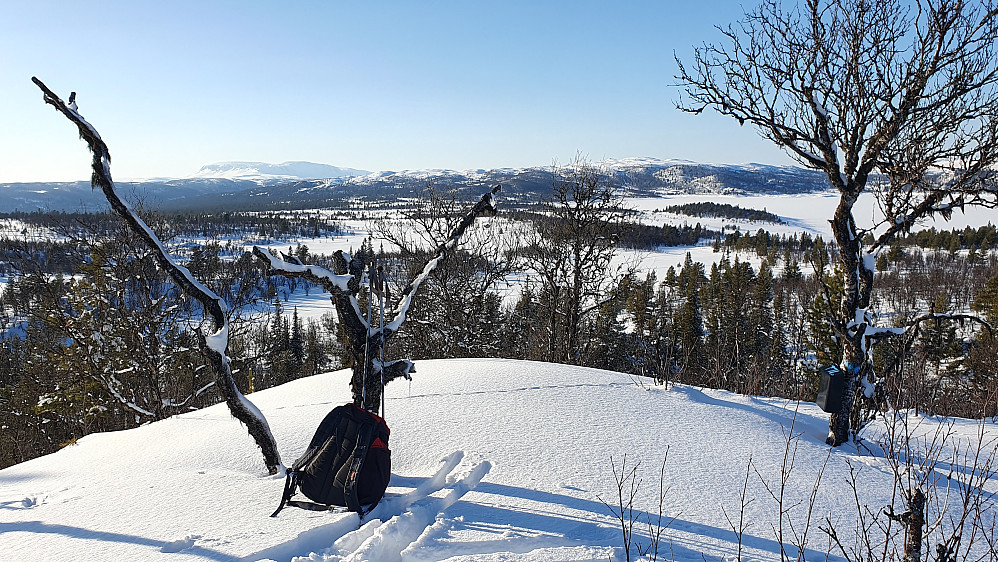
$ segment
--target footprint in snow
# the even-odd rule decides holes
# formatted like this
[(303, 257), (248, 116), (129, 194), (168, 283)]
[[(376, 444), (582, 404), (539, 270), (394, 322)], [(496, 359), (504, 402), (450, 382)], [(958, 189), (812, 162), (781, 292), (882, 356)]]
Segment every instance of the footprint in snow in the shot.
[(32, 496), (30, 497), (26, 497), (20, 500), (9, 501), (5, 502), (0, 502), (0, 508), (11, 509), (29, 509), (45, 503), (45, 497), (40, 498), (37, 496)]
[(161, 552), (168, 553), (178, 553), (189, 548), (193, 547), (196, 541), (201, 536), (195, 536), (191, 535), (181, 539), (165, 543), (161, 548)]

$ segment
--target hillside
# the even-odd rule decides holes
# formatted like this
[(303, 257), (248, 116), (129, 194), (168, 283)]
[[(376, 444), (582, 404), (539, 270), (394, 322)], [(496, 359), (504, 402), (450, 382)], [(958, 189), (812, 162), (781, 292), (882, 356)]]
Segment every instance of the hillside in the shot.
[[(308, 162), (286, 162), (279, 164), (256, 162), (220, 162), (203, 166), (194, 174), (186, 178), (161, 178), (146, 180), (128, 180), (116, 182), (122, 195), (133, 202), (141, 202), (147, 207), (161, 209), (174, 208), (189, 199), (212, 198), (221, 194), (242, 193), (253, 188), (291, 183), (307, 179), (326, 178), (342, 178), (371, 173), (366, 171)], [(25, 211), (93, 211), (107, 209), (107, 202), (100, 190), (93, 190), (89, 181), (64, 182), (0, 183), (0, 212)]]
[[(391, 201), (410, 196), (429, 185), (441, 190), (455, 190), (462, 195), (476, 198), (487, 187), (500, 183), (504, 185), (504, 197), (514, 201), (533, 201), (550, 195), (554, 175), (551, 166), (456, 171), (452, 170), (411, 170), (368, 173), (353, 169), (303, 162), (289, 162), (277, 165), (255, 162), (224, 162), (205, 166), (191, 178), (135, 182), (118, 182), (122, 195), (133, 200), (142, 200), (152, 207), (168, 211), (301, 209), (333, 206), (358, 198), (374, 201)], [(614, 184), (631, 197), (661, 197), (682, 194), (795, 194), (825, 191), (828, 183), (820, 172), (800, 168), (759, 165), (702, 164), (684, 161), (647, 158), (630, 158), (600, 162)], [(0, 212), (47, 210), (71, 210), (107, 208), (99, 192), (93, 193), (88, 182), (65, 183), (0, 183)]]
[[(410, 196), (429, 185), (439, 190), (454, 190), (461, 196), (473, 198), (492, 185), (502, 184), (505, 199), (516, 202), (533, 202), (550, 195), (555, 176), (551, 165), (534, 167), (466, 170), (418, 170), (384, 171), (363, 175), (262, 185), (243, 191), (189, 198), (170, 203), (171, 207), (180, 209), (213, 208), (252, 208), (295, 209), (321, 207), (356, 198), (372, 201), (391, 201)], [(609, 182), (620, 187), (628, 197), (663, 197), (684, 194), (791, 194), (812, 193), (827, 190), (827, 182), (822, 173), (801, 168), (758, 165), (703, 164), (685, 161), (648, 158), (626, 158), (595, 163), (607, 173)]]
[[(636, 509), (656, 512), (660, 463), (666, 451), (664, 512), (673, 521), (663, 535), (660, 560), (734, 560), (739, 544), (724, 511), (738, 521), (739, 497), (751, 458), (742, 554), (744, 560), (773, 560), (781, 548), (775, 538), (778, 508), (760, 481), (778, 486), (788, 432), (793, 422), (795, 459), (785, 503), (796, 521), (802, 521), (815, 479), (828, 459), (815, 504), (807, 559), (822, 560), (829, 541), (816, 527), (827, 515), (845, 539), (853, 530), (854, 499), (847, 483), (851, 465), (863, 484), (860, 497), (875, 513), (891, 502), (893, 475), (874, 442), (883, 430), (881, 423), (864, 430), (865, 442), (831, 451), (823, 444), (828, 421), (814, 405), (796, 403), (679, 386), (669, 390), (641, 385), (627, 375), (562, 365), (502, 360), (419, 361), (413, 383), (397, 382), (387, 388), (387, 417), (392, 429), (393, 479), (389, 494), (359, 529), (356, 514), (308, 512), (291, 508), (270, 519), (281, 493), (284, 478), (267, 476), (260, 456), (243, 428), (220, 405), (128, 431), (87, 436), (57, 453), (0, 471), (0, 552), (9, 560), (293, 560), (537, 560), (624, 560), (619, 525), (598, 498), (615, 494), (610, 460), (641, 463)], [(296, 381), (249, 396), (268, 417), (287, 465), (302, 451), (318, 421), (333, 407), (348, 400), (347, 372), (342, 371)], [(938, 420), (909, 416), (923, 434), (944, 426), (965, 442), (974, 438), (979, 424), (961, 419), (941, 426)], [(635, 527), (635, 542), (648, 543), (643, 522)], [(966, 467), (954, 464), (948, 474), (952, 486)], [(993, 493), (998, 484), (992, 476), (985, 486)]]

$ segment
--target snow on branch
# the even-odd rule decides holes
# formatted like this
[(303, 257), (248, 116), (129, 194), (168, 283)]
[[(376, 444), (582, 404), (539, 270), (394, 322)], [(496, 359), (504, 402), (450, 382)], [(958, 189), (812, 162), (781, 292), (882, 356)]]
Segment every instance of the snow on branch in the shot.
[(410, 379), (415, 370), (412, 362), (407, 359), (382, 363), (380, 359), (385, 342), (399, 330), (405, 319), (413, 298), (419, 287), (446, 256), (452, 252), (466, 231), (478, 217), (496, 215), (495, 195), (502, 187), (497, 185), (482, 197), (452, 230), (445, 241), (437, 247), (432, 258), (426, 263), (420, 272), (401, 292), (401, 300), (395, 308), (393, 319), (381, 328), (373, 329), (360, 308), (358, 296), (365, 277), (366, 264), (339, 250), (333, 256), (333, 272), (318, 266), (303, 265), (296, 257), (283, 254), (278, 258), (267, 249), (254, 247), (252, 253), (268, 266), (268, 274), (303, 279), (321, 286), (328, 291), (349, 342), (348, 351), (351, 357), (354, 371), (351, 384), (355, 402), (360, 408), (378, 404), (383, 391), (383, 385), (398, 378)]
[(200, 334), (202, 346), (216, 375), (217, 388), (227, 403), (233, 415), (247, 426), (249, 432), (261, 449), (269, 472), (274, 475), (281, 463), (274, 437), (264, 416), (236, 387), (226, 353), (228, 342), (228, 330), (227, 307), (223, 300), (211, 290), (193, 277), (189, 270), (178, 263), (165, 249), (158, 237), (151, 229), (117, 193), (110, 172), (110, 156), (108, 148), (94, 127), (79, 114), (75, 101), (69, 105), (64, 102), (36, 77), (31, 79), (43, 92), (43, 100), (65, 116), (77, 126), (81, 138), (86, 142), (93, 156), (91, 182), (93, 187), (100, 187), (112, 208), (124, 221), (152, 250), (158, 264), (184, 292), (197, 300), (213, 320), (215, 332), (206, 336)]
[(339, 263), (339, 268), (348, 273), (338, 274), (316, 265), (304, 266), (298, 258), (282, 254), (282, 258), (275, 257), (270, 250), (254, 246), (251, 252), (268, 266), (267, 275), (279, 275), (290, 278), (300, 278), (322, 287), (331, 294), (331, 299), (336, 306), (345, 308), (339, 311), (341, 320), (348, 324), (348, 329), (369, 332), (370, 327), (361, 311), (357, 297), (360, 287), (360, 281), (356, 275), (363, 275), (363, 264), (355, 263), (354, 259), (342, 251), (335, 252), (334, 260)]
[(961, 313), (942, 313), (930, 312), (915, 318), (908, 323), (908, 329), (912, 332), (912, 337), (916, 336), (921, 324), (930, 320), (955, 320), (961, 322), (971, 322), (979, 324), (988, 331), (989, 334), (993, 334), (993, 327), (989, 322), (977, 315)]
[(254, 245), (252, 253), (268, 264), (270, 270), (284, 274), (292, 274), (289, 276), (300, 276), (311, 282), (322, 286), (331, 293), (337, 290), (345, 292), (350, 292), (349, 283), (353, 276), (349, 275), (338, 275), (324, 268), (317, 266), (305, 266), (296, 258), (285, 256), (283, 260)]
[(501, 189), (501, 185), (496, 185), (492, 190), (484, 195), (454, 229), (445, 241), (437, 247), (434, 257), (425, 264), (422, 270), (402, 291), (402, 299), (396, 308), (394, 318), (383, 329), (394, 334), (405, 320), (413, 296), (423, 282), (437, 266), (454, 248), (467, 229), (480, 216), (496, 216), (495, 196)]
[[(433, 257), (424, 266), (420, 272), (401, 292), (402, 297), (395, 310), (393, 319), (385, 325), (381, 331), (373, 330), (371, 335), (381, 333), (384, 340), (397, 331), (405, 319), (413, 297), (419, 287), (445, 257), (454, 249), (465, 232), (476, 219), (483, 216), (496, 216), (495, 196), (501, 189), (501, 185), (497, 185), (485, 194), (449, 234), (446, 240), (437, 247)], [(253, 247), (253, 253), (268, 265), (270, 272), (290, 277), (300, 277), (323, 287), (332, 294), (343, 293), (355, 295), (357, 291), (351, 287), (350, 283), (355, 277), (349, 274), (342, 275), (331, 272), (321, 267), (303, 265), (295, 258), (286, 255), (283, 259), (276, 257), (270, 252), (258, 247)], [(369, 329), (357, 304), (354, 297), (353, 307), (359, 320)]]
[(227, 308), (224, 302), (212, 291), (193, 277), (187, 268), (180, 265), (169, 255), (156, 235), (148, 226), (117, 193), (110, 172), (110, 157), (108, 149), (93, 126), (88, 123), (76, 110), (69, 107), (38, 79), (33, 76), (32, 80), (44, 93), (44, 101), (53, 106), (78, 126), (81, 139), (87, 142), (93, 155), (91, 181), (93, 186), (100, 187), (114, 210), (147, 244), (153, 251), (158, 263), (184, 291), (198, 299), (213, 319), (218, 334), (227, 326), (226, 312)]

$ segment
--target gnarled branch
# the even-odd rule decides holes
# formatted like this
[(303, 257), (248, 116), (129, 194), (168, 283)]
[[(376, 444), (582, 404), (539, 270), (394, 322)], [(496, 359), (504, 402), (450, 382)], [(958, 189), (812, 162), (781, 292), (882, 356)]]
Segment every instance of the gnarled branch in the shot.
[(201, 348), (207, 357), (215, 375), (216, 387), (228, 406), (232, 415), (243, 423), (262, 451), (268, 472), (275, 475), (282, 464), (274, 437), (264, 416), (236, 387), (226, 352), (228, 344), (228, 331), (227, 306), (219, 296), (193, 277), (188, 269), (180, 265), (168, 254), (157, 236), (117, 193), (110, 172), (110, 157), (108, 148), (94, 127), (76, 111), (75, 102), (71, 108), (35, 76), (31, 80), (43, 91), (45, 103), (50, 104), (78, 127), (81, 138), (86, 141), (92, 154), (92, 186), (100, 187), (115, 213), (143, 240), (152, 251), (157, 263), (185, 293), (197, 300), (212, 319), (215, 332), (208, 335), (198, 333)]
[(253, 253), (268, 266), (268, 274), (302, 279), (322, 286), (331, 294), (330, 298), (336, 309), (348, 340), (353, 367), (351, 387), (355, 404), (363, 408), (376, 410), (381, 401), (383, 379), (385, 384), (397, 378), (411, 379), (410, 374), (415, 371), (412, 361), (403, 360), (382, 364), (378, 359), (386, 341), (398, 331), (405, 320), (413, 297), (423, 282), (443, 260), (453, 251), (464, 234), (477, 218), (496, 215), (495, 195), (502, 189), (497, 185), (476, 203), (435, 250), (433, 258), (428, 261), (417, 276), (402, 290), (400, 302), (396, 306), (392, 318), (383, 327), (375, 329), (368, 322), (361, 311), (358, 298), (365, 272), (365, 264), (340, 250), (333, 255), (334, 272), (315, 265), (305, 265), (295, 258), (288, 256), (278, 258), (263, 248), (253, 247)]

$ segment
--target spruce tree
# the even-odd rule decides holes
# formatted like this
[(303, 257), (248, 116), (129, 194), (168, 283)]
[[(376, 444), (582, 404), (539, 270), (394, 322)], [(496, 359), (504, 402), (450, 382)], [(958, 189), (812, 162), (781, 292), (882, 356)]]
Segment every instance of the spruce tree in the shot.
[(703, 342), (704, 332), (700, 296), (701, 287), (706, 283), (703, 264), (692, 261), (691, 254), (687, 253), (684, 263), (677, 277), (677, 289), (681, 301), (677, 309), (675, 318), (673, 322), (678, 346), (676, 363), (679, 376), (682, 382), (697, 384), (701, 382), (706, 369), (704, 361), (704, 346)]

